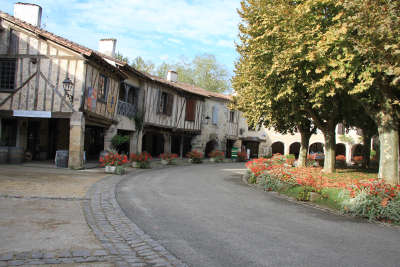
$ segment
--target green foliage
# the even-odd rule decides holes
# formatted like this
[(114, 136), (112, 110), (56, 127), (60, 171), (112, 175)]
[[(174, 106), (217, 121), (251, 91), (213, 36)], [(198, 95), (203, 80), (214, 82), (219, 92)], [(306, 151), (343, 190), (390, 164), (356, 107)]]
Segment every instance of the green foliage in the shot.
[(119, 151), (123, 145), (129, 142), (130, 137), (127, 135), (121, 135), (117, 134), (113, 136), (111, 140), (112, 147), (116, 150)]
[(353, 138), (351, 136), (344, 134), (345, 135), (340, 135), (339, 138), (339, 140), (348, 144), (353, 145), (355, 142)]
[(121, 53), (119, 51), (115, 54), (115, 58), (121, 61), (125, 62), (129, 64), (129, 60), (128, 57), (126, 57)]
[(181, 61), (175, 64), (171, 64), (163, 63), (157, 68), (155, 74), (161, 78), (166, 78), (168, 70), (175, 70), (178, 74), (178, 81), (191, 84), (213, 92), (217, 92), (221, 93), (228, 90), (230, 86), (229, 78), (227, 69), (222, 65), (218, 63), (214, 55), (206, 54), (202, 55), (198, 55), (190, 62), (182, 58)]
[(257, 176), (256, 176), (253, 174), (251, 174), (248, 179), (248, 183), (251, 184), (256, 184), (257, 180)]
[(342, 191), (341, 196), (340, 194), (342, 211), (351, 215), (356, 216), (368, 218), (370, 221), (374, 220), (383, 219), (388, 220), (399, 223), (400, 221), (400, 195), (398, 194), (390, 201), (388, 201), (386, 205), (382, 204), (384, 200), (381, 195), (370, 194), (368, 190), (364, 189), (359, 192), (355, 197), (351, 198), (348, 191)]
[(145, 61), (142, 57), (138, 56), (132, 61), (131, 66), (136, 69), (147, 73), (153, 73), (155, 69), (155, 66), (153, 62), (149, 61), (150, 60)]

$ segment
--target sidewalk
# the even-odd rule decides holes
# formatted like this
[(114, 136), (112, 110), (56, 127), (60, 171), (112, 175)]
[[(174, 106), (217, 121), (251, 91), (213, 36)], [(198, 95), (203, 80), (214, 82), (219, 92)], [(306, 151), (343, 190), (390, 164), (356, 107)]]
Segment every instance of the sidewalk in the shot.
[(85, 199), (85, 195), (90, 186), (106, 176), (102, 169), (94, 169), (78, 171), (73, 170), (16, 165), (0, 165), (0, 266), (12, 265), (16, 266), (21, 265), (25, 266), (36, 265), (50, 266), (63, 263), (67, 266), (111, 266), (109, 257), (100, 243), (93, 234), (87, 224), (82, 210), (82, 206)]

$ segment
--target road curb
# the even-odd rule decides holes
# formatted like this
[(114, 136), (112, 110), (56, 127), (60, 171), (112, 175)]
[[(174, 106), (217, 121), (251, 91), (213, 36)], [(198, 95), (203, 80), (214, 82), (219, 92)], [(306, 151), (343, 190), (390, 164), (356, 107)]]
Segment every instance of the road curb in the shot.
[(115, 264), (118, 266), (187, 266), (167, 250), (158, 242), (154, 240), (129, 219), (119, 205), (116, 199), (116, 189), (119, 183), (124, 180), (142, 173), (160, 169), (160, 168), (149, 170), (140, 170), (135, 173), (122, 176), (108, 176), (94, 184), (87, 192), (86, 197), (88, 200), (83, 202), (83, 209), (87, 223), (97, 238), (108, 252), (108, 254), (115, 257)]

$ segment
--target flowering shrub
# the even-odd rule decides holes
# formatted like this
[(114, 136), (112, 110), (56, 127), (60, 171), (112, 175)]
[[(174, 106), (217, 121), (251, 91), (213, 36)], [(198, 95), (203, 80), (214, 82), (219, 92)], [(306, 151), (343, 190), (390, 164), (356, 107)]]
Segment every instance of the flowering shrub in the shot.
[(295, 155), (293, 154), (288, 154), (290, 155), (286, 155), (286, 162), (287, 164), (292, 166), (293, 164), (294, 166), (295, 159)]
[(238, 160), (239, 162), (243, 162), (247, 160), (247, 155), (246, 151), (240, 151), (239, 153), (238, 151), (237, 157), (238, 155)]
[(193, 150), (189, 152), (186, 155), (190, 160), (192, 163), (200, 163), (202, 162), (203, 154), (200, 152), (196, 150)]
[(162, 153), (161, 155), (160, 153), (160, 158), (163, 160), (170, 161), (170, 162), (179, 157), (178, 156), (178, 155), (174, 153)]
[(100, 157), (100, 166), (119, 166), (128, 162), (128, 159), (126, 155), (121, 155), (117, 153), (115, 153), (109, 152), (108, 154), (103, 157)]
[(336, 161), (346, 161), (346, 159), (345, 155), (337, 155), (336, 157)]
[(394, 186), (389, 184), (385, 184), (383, 180), (371, 179), (368, 182), (356, 183), (347, 187), (347, 190), (342, 192), (342, 208), (344, 212), (356, 216), (365, 217), (371, 220), (382, 220), (390, 222), (400, 222), (400, 185)]
[(347, 177), (345, 172), (343, 176), (338, 175), (334, 178), (321, 174), (320, 168), (307, 168), (299, 167), (295, 168), (285, 165), (281, 155), (275, 155), (270, 159), (261, 158), (252, 160), (246, 163), (246, 166), (252, 175), (251, 177), (252, 181), (262, 183), (267, 191), (278, 191), (292, 187), (301, 187), (297, 199), (302, 201), (309, 200), (310, 192), (322, 193), (331, 188), (341, 193), (337, 204), (342, 207), (342, 211), (357, 216), (365, 217), (371, 220), (379, 220), (400, 223), (400, 185), (394, 186), (384, 183), (384, 181), (376, 178), (364, 179), (362, 176), (355, 179)]
[(211, 158), (214, 158), (216, 162), (221, 162), (223, 159), (225, 155), (223, 151), (217, 150), (215, 150), (211, 152), (207, 155)]
[(140, 168), (149, 168), (150, 166), (150, 161), (152, 158), (152, 156), (148, 153), (144, 151), (140, 154), (131, 153), (130, 156), (131, 161), (133, 162), (137, 162), (137, 166)]

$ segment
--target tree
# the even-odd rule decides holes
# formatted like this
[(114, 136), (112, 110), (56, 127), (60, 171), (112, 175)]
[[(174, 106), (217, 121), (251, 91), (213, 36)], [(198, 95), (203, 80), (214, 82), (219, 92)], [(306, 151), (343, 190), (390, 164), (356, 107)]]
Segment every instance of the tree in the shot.
[(187, 62), (185, 59), (181, 59), (177, 64), (171, 64), (163, 63), (159, 65), (156, 71), (156, 75), (162, 78), (166, 78), (168, 70), (175, 70), (178, 74), (178, 81), (191, 84), (213, 92), (217, 92), (221, 93), (229, 89), (230, 85), (229, 81), (228, 72), (224, 66), (219, 64), (218, 63), (214, 55), (204, 54), (195, 57), (191, 62)]
[[(378, 128), (380, 143), (379, 177), (393, 184), (399, 183), (398, 155), (399, 149), (399, 132), (400, 81), (400, 1), (386, 0), (341, 0), (333, 2), (340, 11), (334, 18), (335, 23), (327, 32), (319, 47), (317, 53), (325, 56), (336, 73), (346, 78), (340, 78), (335, 81), (337, 88), (343, 88), (352, 98), (363, 106), (365, 111), (374, 121)], [(341, 49), (342, 54), (335, 57), (330, 52), (335, 49)]]
[(136, 69), (138, 70), (152, 74), (154, 71), (155, 67), (154, 63), (148, 60), (149, 61), (145, 61), (142, 57), (138, 56), (132, 61), (131, 66)]
[(128, 57), (126, 57), (121, 53), (119, 51), (115, 54), (115, 58), (121, 61), (125, 62), (129, 64), (129, 60)]
[(333, 17), (338, 11), (334, 4), (322, 0), (318, 1), (305, 1), (297, 2), (281, 0), (277, 1), (267, 0), (249, 0), (241, 2), (241, 9), (239, 13), (243, 21), (239, 26), (241, 44), (236, 47), (241, 57), (236, 65), (235, 76), (233, 80), (233, 85), (239, 96), (244, 98), (244, 102), (250, 99), (254, 101), (249, 104), (253, 107), (249, 111), (255, 115), (254, 120), (265, 109), (271, 109), (272, 105), (266, 105), (265, 99), (269, 98), (278, 103), (285, 103), (283, 110), (291, 110), (306, 114), (304, 117), (312, 119), (312, 123), (323, 132), (325, 139), (325, 158), (324, 171), (329, 173), (335, 170), (335, 126), (342, 118), (341, 105), (343, 101), (343, 94), (335, 91), (331, 83), (322, 82), (330, 70), (326, 65), (324, 60), (315, 56), (314, 48), (323, 37), (328, 28), (333, 22)]

